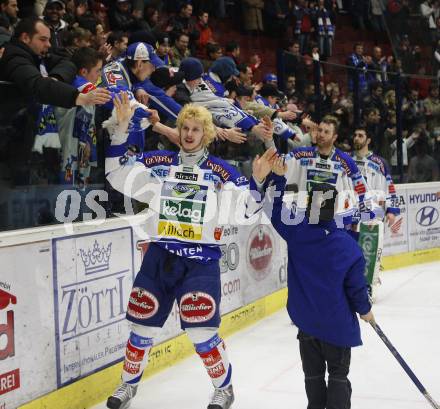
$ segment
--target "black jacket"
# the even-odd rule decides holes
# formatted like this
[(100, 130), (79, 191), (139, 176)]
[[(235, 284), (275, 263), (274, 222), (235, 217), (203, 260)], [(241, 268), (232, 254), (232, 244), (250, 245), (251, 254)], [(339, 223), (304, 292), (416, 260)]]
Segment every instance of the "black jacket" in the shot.
[[(53, 54), (49, 55), (43, 59), (45, 66), (49, 76), (54, 78), (43, 77), (40, 72), (40, 66), (41, 58), (34, 53), (28, 46), (20, 42), (15, 41), (6, 45), (3, 56), (0, 60), (0, 80), (12, 82), (18, 89), (11, 97), (23, 101), (23, 99), (33, 102), (52, 105), (65, 108), (70, 108), (75, 106), (75, 102), (78, 95), (78, 90), (71, 85), (76, 75), (76, 68), (73, 63), (59, 56)], [(54, 80), (55, 77), (58, 81)]]

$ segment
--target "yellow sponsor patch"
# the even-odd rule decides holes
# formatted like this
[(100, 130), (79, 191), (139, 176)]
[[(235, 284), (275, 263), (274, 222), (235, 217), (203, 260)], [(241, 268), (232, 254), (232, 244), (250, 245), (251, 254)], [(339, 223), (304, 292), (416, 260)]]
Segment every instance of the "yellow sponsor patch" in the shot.
[(158, 225), (158, 234), (163, 236), (172, 237), (176, 237), (181, 239), (190, 240), (202, 240), (202, 226), (190, 224), (186, 224), (177, 222), (169, 221), (160, 221)]

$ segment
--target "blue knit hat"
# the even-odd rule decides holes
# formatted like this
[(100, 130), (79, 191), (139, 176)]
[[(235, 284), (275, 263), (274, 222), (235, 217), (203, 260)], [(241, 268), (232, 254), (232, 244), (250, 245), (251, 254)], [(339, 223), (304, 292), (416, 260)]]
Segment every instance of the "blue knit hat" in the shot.
[(191, 57), (189, 57), (182, 60), (179, 68), (179, 72), (183, 72), (185, 81), (192, 81), (197, 79), (201, 77), (203, 73), (203, 66), (199, 59)]
[(210, 69), (210, 71), (218, 75), (223, 82), (227, 81), (232, 75), (238, 76), (239, 72), (234, 61), (231, 57), (223, 56), (225, 57), (221, 57), (214, 61)]

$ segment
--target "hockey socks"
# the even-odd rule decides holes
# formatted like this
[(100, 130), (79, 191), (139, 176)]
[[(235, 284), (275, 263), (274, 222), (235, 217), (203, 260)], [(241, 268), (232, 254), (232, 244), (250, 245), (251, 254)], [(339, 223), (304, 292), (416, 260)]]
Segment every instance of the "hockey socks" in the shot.
[(148, 362), (148, 355), (153, 343), (153, 339), (141, 336), (132, 331), (127, 343), (122, 375), (122, 381), (133, 385), (138, 383), (140, 381), (143, 372)]
[(221, 388), (219, 389), (227, 388), (231, 382), (232, 368), (227, 355), (224, 342), (217, 333), (211, 338), (204, 342), (194, 344), (196, 351), (201, 358), (215, 388)]

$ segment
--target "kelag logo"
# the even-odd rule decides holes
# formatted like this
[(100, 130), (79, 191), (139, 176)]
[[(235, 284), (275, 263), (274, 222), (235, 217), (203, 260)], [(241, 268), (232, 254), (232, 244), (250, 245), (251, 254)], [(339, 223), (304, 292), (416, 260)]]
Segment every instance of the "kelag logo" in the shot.
[(425, 206), (418, 211), (416, 215), (416, 220), (419, 225), (426, 227), (430, 226), (436, 223), (439, 218), (439, 213), (437, 209), (431, 206)]
[[(12, 294), (0, 289), (0, 339), (4, 340), (0, 344), (0, 362), (15, 356), (15, 327), (13, 305), (17, 305), (17, 298)], [(0, 395), (2, 395), (19, 388), (20, 386), (20, 381), (19, 368), (6, 373), (0, 374)], [(3, 309), (6, 314), (6, 322), (3, 321)]]
[(128, 227), (110, 231), (67, 237), (53, 240), (54, 264), (55, 316), (57, 359), (57, 380), (59, 386), (95, 371), (120, 359), (125, 348), (127, 326), (125, 322), (126, 309), (133, 280), (133, 256), (132, 231)]

